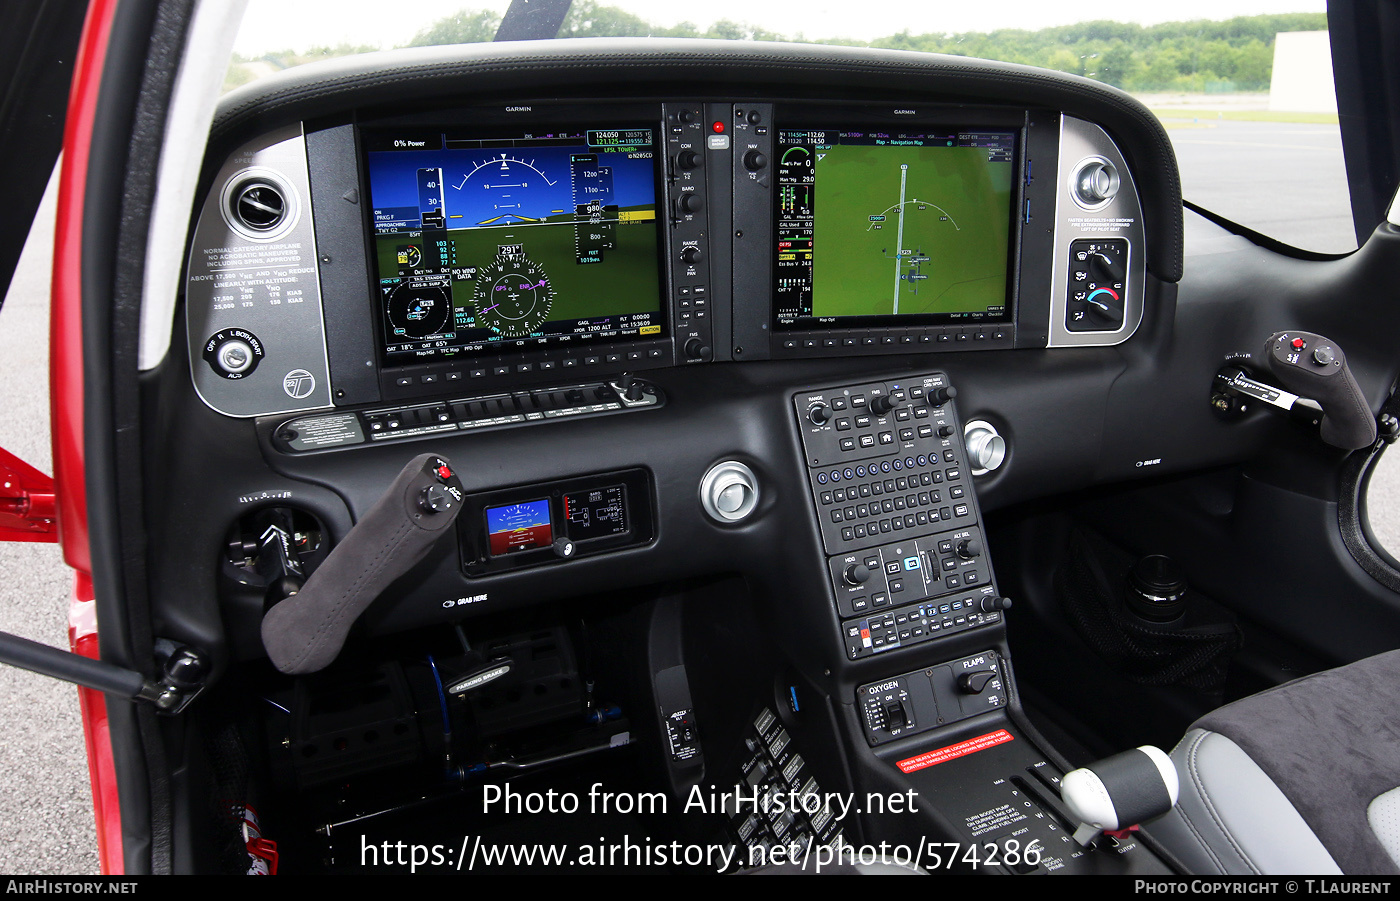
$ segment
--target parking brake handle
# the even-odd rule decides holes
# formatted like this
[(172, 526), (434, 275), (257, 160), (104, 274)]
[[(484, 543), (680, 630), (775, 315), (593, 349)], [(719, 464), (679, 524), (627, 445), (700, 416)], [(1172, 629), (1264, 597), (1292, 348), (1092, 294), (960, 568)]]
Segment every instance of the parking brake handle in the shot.
[(1264, 344), (1264, 357), (1270, 371), (1285, 389), (1316, 401), (1320, 405), (1324, 414), (1320, 424), (1320, 438), (1335, 447), (1353, 450), (1369, 446), (1377, 440), (1376, 420), (1347, 364), (1344, 353), (1334, 342), (1320, 335), (1302, 331), (1291, 330), (1274, 333)]
[(437, 540), (446, 533), (460, 511), (464, 494), (461, 483), (447, 460), (431, 453), (415, 457), (295, 594), (269, 609), (260, 626), (264, 646), (277, 669), (292, 676), (320, 671), (335, 660), (353, 623), (384, 589), (423, 559)]

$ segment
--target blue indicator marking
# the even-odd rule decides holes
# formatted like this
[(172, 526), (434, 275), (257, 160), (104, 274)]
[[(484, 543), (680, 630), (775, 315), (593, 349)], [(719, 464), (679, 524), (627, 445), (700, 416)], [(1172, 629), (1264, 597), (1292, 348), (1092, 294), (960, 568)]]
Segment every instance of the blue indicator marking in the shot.
[(904, 559), (904, 567), (906, 571), (910, 571), (917, 570), (920, 565), (919, 556), (911, 556)]

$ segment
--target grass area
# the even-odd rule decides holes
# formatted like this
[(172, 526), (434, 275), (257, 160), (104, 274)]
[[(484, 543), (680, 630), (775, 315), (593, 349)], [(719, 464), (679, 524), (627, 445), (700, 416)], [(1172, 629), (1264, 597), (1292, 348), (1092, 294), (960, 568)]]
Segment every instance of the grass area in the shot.
[(1334, 113), (1318, 113), (1257, 110), (1208, 110), (1173, 108), (1154, 108), (1150, 110), (1162, 120), (1201, 120), (1266, 122), (1312, 124), (1339, 124), (1338, 115)]

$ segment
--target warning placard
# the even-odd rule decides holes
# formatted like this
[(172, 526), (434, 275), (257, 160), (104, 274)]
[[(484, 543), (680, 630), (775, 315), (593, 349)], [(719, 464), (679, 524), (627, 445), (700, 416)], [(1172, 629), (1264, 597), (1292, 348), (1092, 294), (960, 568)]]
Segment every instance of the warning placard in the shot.
[(931, 766), (984, 750), (1011, 741), (1015, 737), (1003, 729), (899, 761), (896, 765), (906, 774)]

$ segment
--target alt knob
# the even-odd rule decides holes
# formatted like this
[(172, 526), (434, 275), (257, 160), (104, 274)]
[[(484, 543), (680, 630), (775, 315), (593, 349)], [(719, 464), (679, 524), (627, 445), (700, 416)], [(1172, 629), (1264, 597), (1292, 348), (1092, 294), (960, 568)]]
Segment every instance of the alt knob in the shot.
[(867, 581), (870, 577), (871, 573), (869, 568), (862, 564), (858, 563), (853, 563), (846, 566), (843, 572), (843, 579), (848, 585), (857, 586)]
[(981, 555), (984, 550), (980, 541), (976, 539), (966, 539), (957, 543), (956, 548), (956, 554), (963, 559), (972, 559)]

